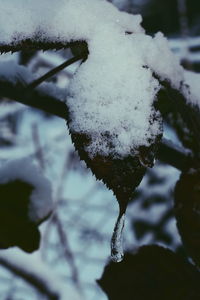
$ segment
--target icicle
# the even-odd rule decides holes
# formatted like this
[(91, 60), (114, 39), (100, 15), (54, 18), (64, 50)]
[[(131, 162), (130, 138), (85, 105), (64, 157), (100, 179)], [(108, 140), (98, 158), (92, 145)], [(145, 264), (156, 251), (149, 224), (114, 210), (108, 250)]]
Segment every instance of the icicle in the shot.
[(116, 223), (115, 226), (111, 241), (111, 258), (113, 262), (118, 262), (122, 261), (124, 256), (123, 245), (123, 231), (125, 220), (125, 212), (122, 213), (121, 210), (120, 210), (118, 218)]

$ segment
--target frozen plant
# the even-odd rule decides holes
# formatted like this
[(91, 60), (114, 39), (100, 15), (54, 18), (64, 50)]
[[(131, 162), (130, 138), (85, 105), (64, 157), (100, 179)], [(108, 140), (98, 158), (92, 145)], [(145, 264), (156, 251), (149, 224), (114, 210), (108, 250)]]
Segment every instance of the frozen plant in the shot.
[[(190, 93), (188, 86), (184, 82), (185, 78), (183, 69), (180, 65), (178, 60), (171, 52), (166, 38), (160, 32), (153, 37), (146, 35), (140, 24), (142, 20), (140, 15), (133, 15), (121, 12), (110, 3), (103, 0), (79, 0), (39, 1), (20, 0), (13, 4), (12, 0), (5, 2), (0, 0), (1, 7), (0, 16), (0, 25), (2, 29), (0, 35), (0, 52), (17, 51), (23, 49), (49, 49), (72, 48), (72, 52), (77, 53), (77, 58), (83, 60), (70, 82), (65, 103), (67, 122), (75, 147), (78, 151), (81, 159), (83, 159), (98, 179), (102, 180), (115, 194), (120, 206), (119, 216), (112, 239), (112, 254), (113, 260), (118, 261), (122, 260), (123, 256), (121, 243), (122, 239), (121, 235), (124, 224), (124, 216), (128, 202), (132, 199), (135, 189), (139, 184), (143, 177), (147, 168), (153, 166), (162, 136), (163, 105), (170, 110), (174, 103), (174, 97), (191, 111), (192, 106), (184, 100)], [(186, 126), (192, 128), (192, 123), (186, 117)], [(30, 98), (31, 84), (26, 91)], [(9, 24), (5, 21), (8, 15), (11, 16)], [(58, 101), (54, 105), (61, 105)]]

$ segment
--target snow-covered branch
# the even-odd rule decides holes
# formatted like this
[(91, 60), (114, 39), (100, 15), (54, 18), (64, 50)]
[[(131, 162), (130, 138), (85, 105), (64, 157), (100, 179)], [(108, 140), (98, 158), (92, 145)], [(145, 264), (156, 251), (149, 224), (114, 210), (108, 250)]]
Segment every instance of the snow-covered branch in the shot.
[[(28, 83), (34, 81), (34, 78), (30, 71), (26, 68), (10, 62), (8, 61), (0, 64), (0, 95), (2, 98), (5, 97), (24, 104), (28, 106), (33, 107), (62, 118), (66, 120), (67, 118), (67, 109), (66, 105), (63, 101), (64, 97), (64, 91), (57, 88), (52, 84), (49, 83), (43, 84), (43, 87), (38, 87), (35, 89), (27, 89), (24, 83), (24, 79)], [(174, 166), (179, 169), (182, 170), (191, 164), (191, 160), (187, 153), (173, 145), (173, 144), (163, 140), (161, 144), (160, 148), (158, 152), (157, 158), (169, 164)], [(177, 104), (177, 97), (170, 97), (167, 101), (169, 107), (171, 102), (176, 109), (178, 109)], [(185, 106), (188, 100), (178, 91), (177, 91), (176, 92), (182, 100)], [(160, 108), (162, 112), (163, 95), (162, 95), (159, 110)], [(166, 83), (168, 90), (168, 98), (169, 96), (170, 85)], [(166, 91), (165, 93), (165, 100), (166, 98)], [(167, 109), (171, 109), (171, 107)]]
[(86, 0), (88, 1), (72, 0), (68, 1), (60, 0), (55, 2), (51, 1), (51, 4), (46, 0), (41, 1), (37, 0), (33, 2), (22, 0), (18, 0), (16, 3), (11, 0), (6, 1), (0, 0), (0, 25), (1, 29), (0, 38), (0, 52), (17, 51), (25, 49), (41, 49), (45, 50), (50, 49), (59, 49), (69, 47), (71, 42), (79, 40), (88, 40), (93, 35), (103, 18), (105, 23), (109, 22), (114, 25), (121, 23), (125, 30), (132, 31), (137, 25), (139, 29), (140, 16), (134, 19), (126, 13), (122, 13), (112, 5), (104, 1), (100, 1)]
[(43, 263), (39, 257), (33, 255), (31, 256), (19, 251), (14, 250), (1, 250), (0, 257), (0, 265), (1, 265), (23, 279), (38, 290), (42, 294), (47, 296), (51, 300), (79, 300), (84, 298), (78, 295), (77, 292), (70, 287), (60, 279), (59, 279), (57, 275), (53, 273), (53, 270)]
[(53, 114), (62, 118), (66, 119), (67, 113), (66, 105), (63, 101), (64, 97), (64, 91), (56, 87), (52, 84), (48, 83), (43, 84), (42, 86), (36, 89), (32, 89), (28, 88), (28, 83), (33, 82), (34, 78), (30, 71), (26, 67), (20, 66), (13, 62), (8, 61), (6, 62), (0, 62), (0, 98), (6, 98), (11, 99), (21, 103), (44, 111), (48, 113)]

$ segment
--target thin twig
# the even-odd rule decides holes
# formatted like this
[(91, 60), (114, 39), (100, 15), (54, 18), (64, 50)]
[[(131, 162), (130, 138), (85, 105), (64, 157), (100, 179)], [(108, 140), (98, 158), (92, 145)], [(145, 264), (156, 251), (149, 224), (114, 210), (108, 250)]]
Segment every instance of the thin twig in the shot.
[(12, 41), (11, 42), (7, 44), (3, 43), (0, 42), (0, 53), (4, 53), (11, 52), (13, 53), (19, 51), (24, 50), (28, 51), (33, 50), (44, 50), (42, 51), (49, 50), (55, 50), (66, 49), (72, 47), (75, 42), (68, 42), (68, 43), (65, 41), (56, 41), (48, 39), (44, 40), (38, 39), (38, 41), (36, 37), (31, 37), (33, 38), (23, 39), (18, 41), (17, 43)]
[(82, 59), (84, 59), (84, 57), (79, 56), (75, 56), (66, 61), (60, 65), (54, 68), (39, 78), (35, 80), (27, 86), (27, 89), (33, 89), (38, 86), (43, 82), (45, 81), (59, 72), (70, 65)]
[[(70, 166), (69, 156), (67, 156), (64, 164), (57, 191), (54, 203), (55, 203), (53, 212), (51, 217), (47, 225), (47, 230), (45, 233), (45, 240), (47, 239), (47, 235), (52, 222), (56, 225), (57, 229), (64, 255), (71, 269), (72, 279), (78, 291), (81, 293), (82, 291), (77, 268), (75, 262), (73, 254), (70, 248), (67, 235), (66, 230), (64, 230), (58, 214), (57, 212), (58, 200), (59, 199), (62, 188), (63, 179), (64, 179), (67, 168), (68, 167)], [(37, 127), (33, 127), (34, 131), (34, 134), (33, 139), (34, 139), (37, 150), (41, 149), (39, 150), (41, 151), (37, 151), (38, 154), (37, 158), (41, 168), (44, 170), (45, 166), (43, 157), (44, 157), (42, 149), (40, 145), (39, 137), (38, 134)]]
[(38, 129), (38, 125), (35, 123), (33, 123), (32, 126), (32, 136), (36, 152), (35, 150), (35, 153), (36, 157), (42, 170), (46, 169), (45, 168), (45, 164), (44, 157), (41, 145), (40, 140)]
[(157, 154), (157, 158), (162, 161), (176, 168), (181, 171), (185, 171), (189, 169), (193, 164), (194, 166), (194, 161), (190, 153), (189, 153), (185, 151), (181, 148), (176, 145), (175, 145), (170, 141), (166, 139), (163, 139), (161, 145), (160, 143), (159, 149)]
[(75, 264), (74, 257), (70, 248), (68, 239), (66, 233), (63, 228), (62, 224), (59, 218), (57, 213), (56, 212), (53, 216), (53, 221), (57, 228), (57, 229), (61, 243), (62, 246), (64, 251), (64, 255), (68, 264), (70, 265), (72, 274), (72, 279), (75, 285), (80, 292), (82, 292), (82, 288), (81, 287), (79, 278), (78, 271)]
[(0, 264), (9, 270), (14, 274), (22, 278), (27, 282), (37, 289), (40, 293), (48, 297), (49, 300), (59, 300), (59, 290), (57, 291), (52, 287), (52, 282), (48, 282), (48, 278), (42, 276), (44, 275), (39, 272), (39, 269), (37, 273), (27, 265), (25, 269), (22, 265), (21, 268), (16, 260), (16, 263), (11, 260), (8, 259), (9, 257), (1, 255), (0, 260)]

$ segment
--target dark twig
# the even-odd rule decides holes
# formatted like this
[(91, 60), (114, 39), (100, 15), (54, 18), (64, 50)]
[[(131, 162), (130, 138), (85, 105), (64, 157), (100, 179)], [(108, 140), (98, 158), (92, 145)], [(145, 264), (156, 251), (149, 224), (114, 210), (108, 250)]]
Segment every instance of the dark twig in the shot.
[(43, 153), (40, 139), (39, 134), (38, 126), (37, 123), (33, 123), (32, 126), (32, 137), (36, 152), (35, 150), (35, 153), (36, 157), (39, 163), (42, 170), (46, 169), (45, 168), (45, 161)]
[[(170, 113), (174, 114), (173, 115), (174, 123), (172, 125), (176, 131), (177, 130), (176, 125), (179, 116), (183, 122), (182, 128), (177, 133), (183, 144), (185, 146), (191, 149), (198, 158), (200, 151), (200, 113), (199, 108), (192, 105), (186, 98), (181, 90), (178, 90), (172, 87), (168, 81), (160, 81), (157, 75), (154, 75), (159, 81), (163, 88), (159, 91), (158, 96), (158, 101), (156, 104), (156, 108), (162, 112), (163, 118)], [(185, 144), (185, 129), (189, 132), (192, 137), (192, 143), (191, 147)], [(183, 85), (182, 88), (189, 88)]]
[(77, 268), (75, 262), (74, 257), (70, 248), (70, 247), (67, 235), (56, 212), (53, 215), (52, 219), (57, 228), (57, 230), (60, 240), (62, 246), (64, 251), (64, 256), (66, 257), (66, 261), (67, 261), (71, 268), (72, 275), (72, 279), (78, 291), (79, 289), (80, 293), (82, 289), (81, 289), (79, 277)]
[(33, 37), (28, 39), (25, 39), (17, 42), (14, 40), (9, 43), (10, 44), (0, 43), (0, 53), (4, 53), (11, 52), (13, 53), (22, 50), (27, 50), (25, 51), (34, 50), (44, 50), (42, 51), (49, 50), (57, 50), (70, 48), (76, 42), (56, 41), (52, 41), (49, 39), (45, 39), (41, 40), (41, 38), (36, 36)]
[(66, 61), (60, 65), (54, 68), (39, 78), (35, 80), (27, 86), (27, 89), (33, 89), (49, 78), (53, 76), (68, 66), (84, 58), (80, 56), (75, 56)]
[(180, 170), (181, 171), (186, 171), (186, 170), (194, 165), (194, 161), (192, 157), (189, 153), (185, 151), (181, 148), (175, 145), (170, 141), (165, 139), (163, 139), (161, 145), (160, 143), (159, 149), (157, 154), (157, 158), (162, 161)]
[(3, 98), (8, 98), (29, 106), (35, 108), (39, 109), (45, 112), (62, 118), (65, 119), (67, 118), (67, 111), (66, 104), (48, 93), (48, 91), (46, 91), (38, 89), (30, 90), (24, 89), (23, 83), (22, 85), (20, 81), (16, 84), (12, 84), (14, 83), (10, 81), (5, 81), (5, 79), (0, 79), (0, 97)]

